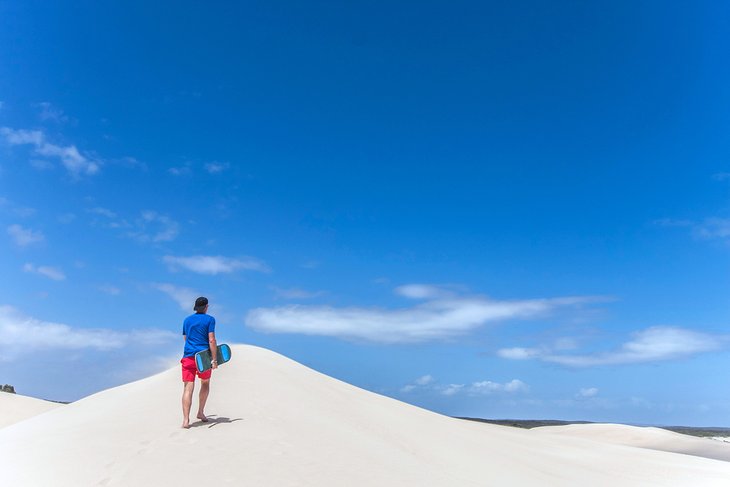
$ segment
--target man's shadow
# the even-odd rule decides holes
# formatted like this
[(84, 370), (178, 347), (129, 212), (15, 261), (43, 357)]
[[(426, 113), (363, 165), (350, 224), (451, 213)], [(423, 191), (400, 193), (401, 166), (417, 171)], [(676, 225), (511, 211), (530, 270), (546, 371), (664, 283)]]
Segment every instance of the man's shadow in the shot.
[(209, 429), (220, 424), (229, 424), (234, 422), (243, 420), (243, 418), (237, 418), (233, 419), (226, 417), (222, 417), (213, 414), (207, 415), (208, 421), (204, 422), (199, 420), (189, 426), (194, 427), (200, 427), (207, 426)]

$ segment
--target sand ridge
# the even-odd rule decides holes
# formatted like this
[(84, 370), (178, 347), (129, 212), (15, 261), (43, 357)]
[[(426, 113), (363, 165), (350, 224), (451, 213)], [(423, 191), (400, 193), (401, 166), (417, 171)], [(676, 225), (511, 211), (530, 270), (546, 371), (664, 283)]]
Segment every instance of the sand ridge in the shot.
[(641, 427), (618, 424), (575, 424), (573, 425), (549, 426), (532, 429), (535, 433), (583, 438), (588, 440), (684, 454), (697, 456), (730, 462), (730, 444), (706, 438), (694, 437), (655, 427)]
[(257, 347), (233, 345), (233, 359), (214, 373), (208, 412), (212, 423), (195, 422), (190, 430), (181, 429), (180, 399), (182, 388), (178, 367), (130, 384), (103, 391), (56, 410), (0, 430), (0, 450), (4, 479), (13, 486), (113, 486), (212, 483), (219, 485), (292, 486), (509, 486), (725, 486), (730, 475), (730, 463), (716, 460), (460, 420), (441, 415), (361, 389), (319, 373), (274, 352)]
[(2, 428), (63, 406), (63, 404), (52, 402), (12, 393), (0, 392), (0, 428)]

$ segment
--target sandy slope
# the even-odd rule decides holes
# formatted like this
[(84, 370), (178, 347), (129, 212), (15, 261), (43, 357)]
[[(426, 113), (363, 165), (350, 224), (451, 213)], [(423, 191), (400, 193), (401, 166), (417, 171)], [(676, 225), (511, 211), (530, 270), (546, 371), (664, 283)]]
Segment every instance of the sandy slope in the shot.
[(0, 428), (16, 423), (59, 407), (61, 404), (51, 402), (11, 393), (0, 392)]
[(353, 387), (318, 373), (271, 351), (250, 346), (235, 346), (233, 360), (216, 371), (208, 411), (218, 422), (179, 429), (181, 382), (177, 368), (149, 378), (97, 394), (42, 415), (0, 430), (0, 452), (3, 480), (14, 486), (248, 485), (258, 487), (315, 486), (319, 487), (400, 486), (688, 486), (728, 485), (730, 463), (703, 458), (610, 444), (572, 437), (452, 419)]
[(658, 428), (648, 427), (639, 427), (616, 424), (574, 424), (576, 425), (554, 426), (536, 428), (532, 430), (543, 434), (577, 437), (589, 439), (595, 441), (670, 452), (680, 453), (716, 459), (730, 462), (730, 444), (709, 439), (689, 436)]

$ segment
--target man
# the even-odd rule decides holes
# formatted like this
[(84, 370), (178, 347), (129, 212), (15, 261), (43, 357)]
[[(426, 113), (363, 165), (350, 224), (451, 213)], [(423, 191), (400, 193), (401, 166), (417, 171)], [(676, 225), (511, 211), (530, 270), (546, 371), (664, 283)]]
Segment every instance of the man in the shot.
[[(196, 374), (201, 380), (201, 388), (199, 396), (199, 406), (197, 418), (204, 422), (209, 421), (203, 412), (209, 393), (212, 370), (217, 368), (217, 345), (215, 335), (215, 318), (207, 314), (208, 308), (208, 299), (204, 297), (198, 297), (195, 302), (194, 309), (196, 313), (187, 317), (183, 324), (183, 336), (185, 341), (184, 354), (181, 361), (182, 367), (182, 376), (184, 387), (182, 399), (183, 419), (182, 427), (187, 429), (191, 426), (189, 418), (192, 402)], [(211, 349), (212, 359), (212, 369), (202, 373), (198, 372), (195, 361), (195, 353)]]

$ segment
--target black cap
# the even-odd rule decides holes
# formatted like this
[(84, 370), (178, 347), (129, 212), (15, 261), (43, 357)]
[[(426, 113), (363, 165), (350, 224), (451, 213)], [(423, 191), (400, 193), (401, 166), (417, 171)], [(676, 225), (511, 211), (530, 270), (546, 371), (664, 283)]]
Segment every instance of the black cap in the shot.
[(197, 311), (202, 311), (208, 304), (208, 299), (205, 297), (198, 297), (195, 302), (194, 310)]

